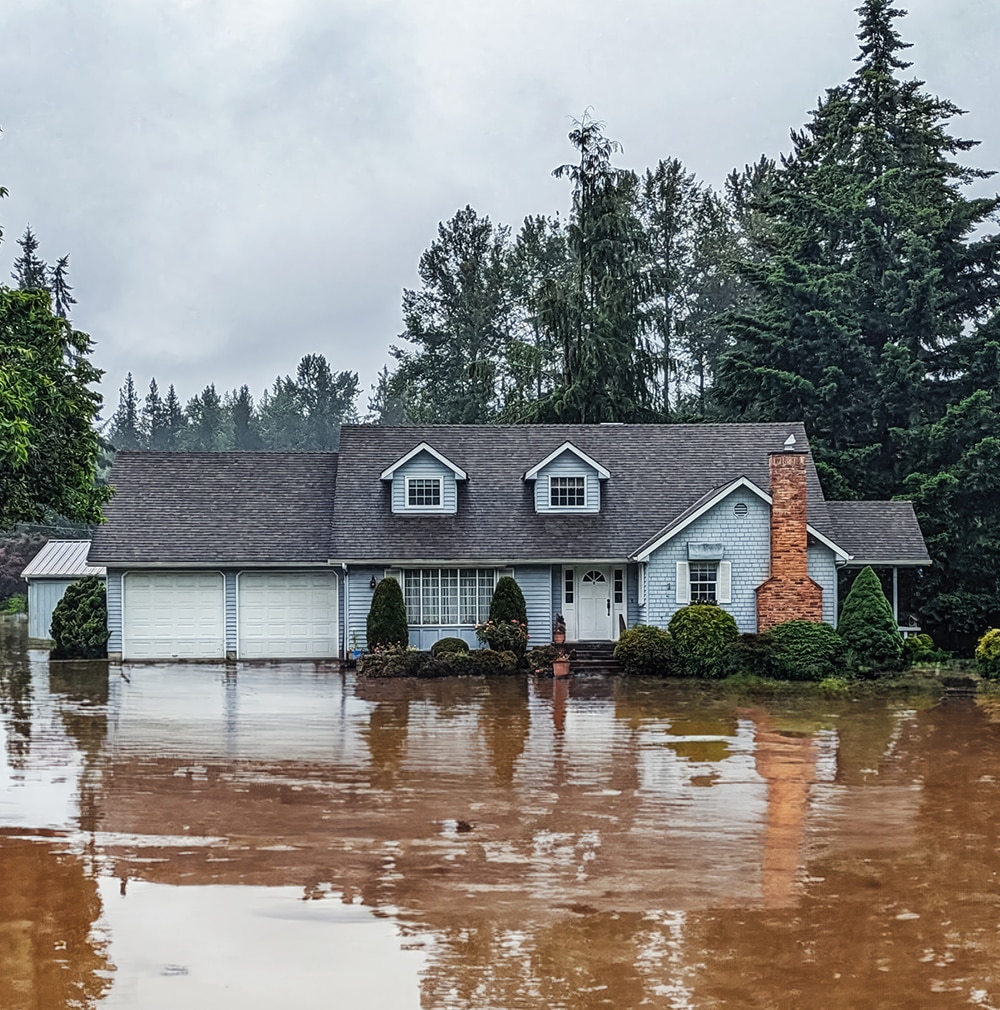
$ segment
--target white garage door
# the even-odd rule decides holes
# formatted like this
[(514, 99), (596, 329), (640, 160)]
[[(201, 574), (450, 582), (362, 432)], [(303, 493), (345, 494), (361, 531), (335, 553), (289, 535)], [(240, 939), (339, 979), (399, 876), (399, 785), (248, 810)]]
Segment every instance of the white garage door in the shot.
[(338, 589), (336, 575), (330, 572), (263, 573), (243, 572), (238, 577), (239, 658), (332, 658), (338, 656)]
[(225, 625), (224, 580), (222, 574), (217, 572), (159, 573), (129, 572), (123, 580), (123, 656), (127, 659), (223, 659), (225, 655)]

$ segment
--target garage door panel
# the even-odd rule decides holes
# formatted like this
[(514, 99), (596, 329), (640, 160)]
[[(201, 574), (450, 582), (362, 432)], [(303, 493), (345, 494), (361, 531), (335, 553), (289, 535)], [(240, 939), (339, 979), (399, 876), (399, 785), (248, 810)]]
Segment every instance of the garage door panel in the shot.
[(295, 573), (241, 573), (238, 582), (239, 638), (239, 653), (242, 658), (330, 658), (338, 655), (338, 585), (336, 575), (330, 572), (299, 572)]
[(225, 623), (224, 580), (221, 573), (128, 573), (123, 582), (123, 656), (128, 659), (216, 659), (225, 657)]

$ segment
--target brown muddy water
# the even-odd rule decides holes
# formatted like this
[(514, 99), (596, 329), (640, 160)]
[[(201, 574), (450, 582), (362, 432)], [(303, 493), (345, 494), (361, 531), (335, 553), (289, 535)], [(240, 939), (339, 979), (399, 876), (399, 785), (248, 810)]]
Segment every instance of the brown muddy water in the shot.
[(903, 1008), (1000, 1007), (1000, 726), (973, 698), (748, 702), (682, 685), (594, 678), (566, 684), (513, 679), (365, 684), (335, 670), (289, 664), (249, 667), (50, 665), (46, 653), (25, 651), (22, 624), (0, 623), (0, 719), (5, 746), (0, 769), (0, 1008), (25, 1008), (386, 1008)]

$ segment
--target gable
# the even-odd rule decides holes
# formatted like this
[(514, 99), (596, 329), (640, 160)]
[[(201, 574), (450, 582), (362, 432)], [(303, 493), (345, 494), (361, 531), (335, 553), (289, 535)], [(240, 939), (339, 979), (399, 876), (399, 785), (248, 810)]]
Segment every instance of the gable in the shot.
[(404, 514), (453, 514), (457, 512), (457, 475), (456, 468), (448, 461), (436, 453), (423, 449), (391, 467), (391, 508), (393, 513)]

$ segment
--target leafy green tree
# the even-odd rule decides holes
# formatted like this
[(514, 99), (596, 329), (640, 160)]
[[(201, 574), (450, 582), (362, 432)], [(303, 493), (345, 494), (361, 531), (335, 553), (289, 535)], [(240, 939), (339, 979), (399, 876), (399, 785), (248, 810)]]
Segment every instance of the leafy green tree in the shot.
[(0, 286), (0, 530), (24, 521), (40, 521), (51, 512), (82, 522), (100, 522), (102, 504), (111, 495), (107, 487), (94, 487), (94, 476), (100, 442), (94, 424), (101, 403), (100, 396), (92, 387), (102, 375), (89, 361), (90, 338), (53, 314), (47, 292), (18, 291)]
[(866, 566), (856, 577), (843, 604), (837, 631), (857, 667), (867, 671), (873, 671), (899, 668), (903, 653), (902, 640), (897, 623), (877, 575), (870, 566)]
[(70, 585), (53, 611), (51, 626), (51, 635), (55, 644), (53, 659), (97, 659), (106, 657), (106, 649), (109, 633), (107, 622), (106, 593), (103, 580), (96, 576), (87, 576)]
[(132, 450), (144, 447), (144, 443), (138, 398), (132, 374), (130, 371), (119, 393), (119, 405), (110, 422), (109, 439), (116, 450)]
[(974, 144), (950, 135), (946, 126), (960, 111), (951, 103), (924, 93), (921, 82), (901, 80), (904, 48), (893, 22), (904, 13), (885, 0), (867, 0), (859, 9), (861, 22), (858, 70), (846, 84), (829, 90), (805, 128), (792, 134), (793, 150), (773, 176), (759, 206), (769, 222), (758, 235), (762, 250), (744, 266), (757, 298), (751, 311), (734, 315), (729, 328), (735, 346), (723, 357), (713, 393), (725, 416), (747, 420), (804, 419), (815, 451), (859, 494), (870, 498), (891, 495), (918, 462), (903, 452), (901, 432), (936, 421), (953, 395), (956, 366), (968, 329), (993, 303), (999, 251), (995, 237), (982, 231), (997, 211), (997, 199), (969, 199), (962, 190), (988, 173), (961, 166), (956, 159)]
[(374, 590), (366, 625), (367, 645), (370, 650), (394, 646), (407, 646), (409, 639), (406, 608), (401, 588), (398, 581), (390, 576), (379, 581)]

